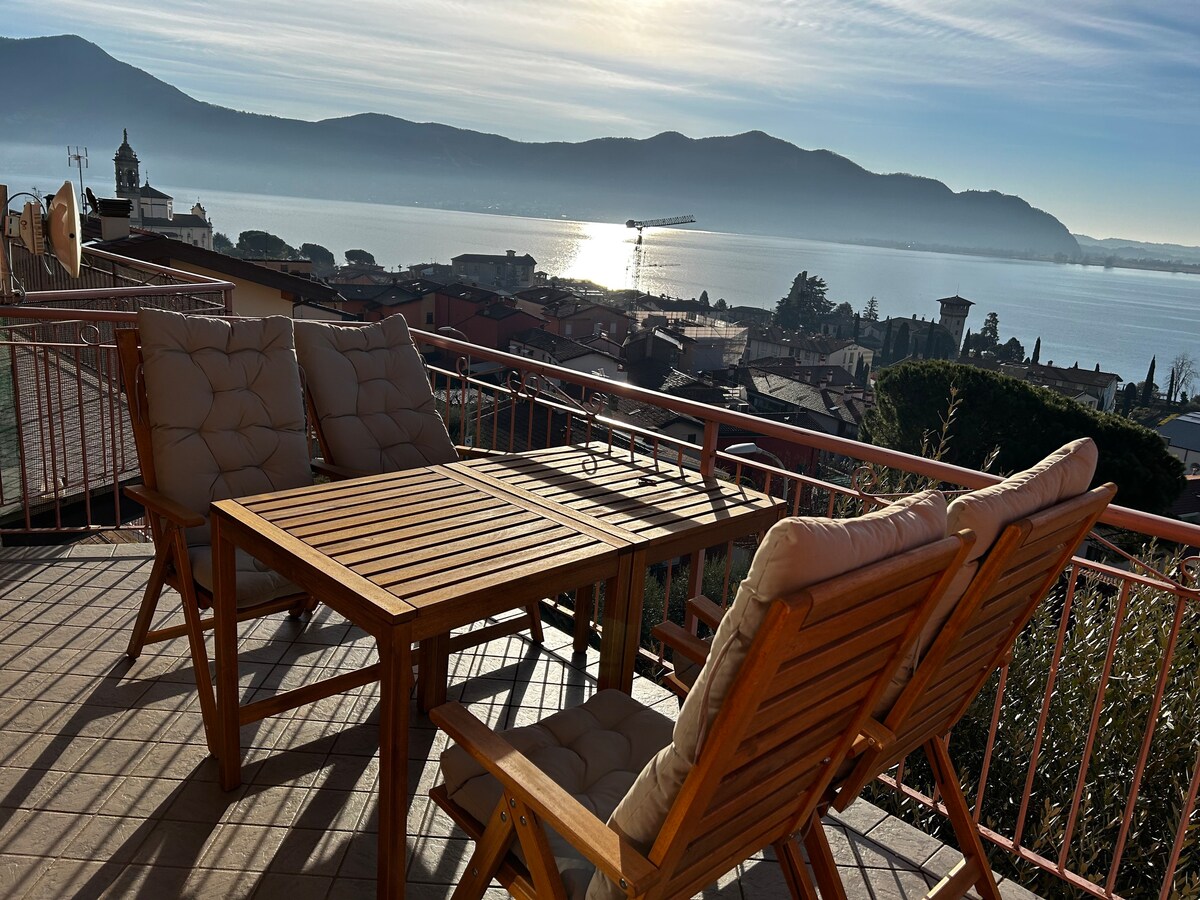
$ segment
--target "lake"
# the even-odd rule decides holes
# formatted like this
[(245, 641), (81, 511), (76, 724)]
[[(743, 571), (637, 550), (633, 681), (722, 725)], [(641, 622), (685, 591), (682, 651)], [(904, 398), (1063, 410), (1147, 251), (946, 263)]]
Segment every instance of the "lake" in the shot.
[[(1143, 380), (1152, 354), (1159, 357), (1157, 381), (1165, 387), (1169, 361), (1182, 350), (1200, 358), (1200, 276), (943, 254), (706, 231), (696, 226), (645, 230), (639, 286), (648, 293), (693, 298), (706, 289), (712, 302), (722, 297), (732, 305), (773, 307), (802, 269), (826, 279), (830, 298), (859, 310), (875, 295), (882, 315), (936, 317), (937, 299), (957, 293), (976, 303), (966, 324), (977, 332), (987, 312), (998, 313), (1002, 341), (1015, 335), (1031, 354), (1035, 339), (1042, 337), (1041, 361), (1114, 371), (1126, 380)], [(461, 253), (530, 253), (544, 272), (620, 287), (633, 287), (634, 231), (621, 224), (525, 218), (375, 204), (176, 189), (177, 202), (201, 197), (217, 228), (235, 240), (238, 232), (256, 227), (279, 235), (295, 246), (307, 241), (325, 245), (339, 257), (348, 248), (366, 248), (385, 266), (447, 261)]]
[[(1030, 354), (1038, 336), (1042, 341), (1041, 361), (1114, 371), (1126, 380), (1143, 380), (1152, 354), (1158, 356), (1157, 381), (1165, 387), (1170, 360), (1182, 350), (1200, 358), (1200, 276), (1010, 260), (827, 243), (789, 238), (704, 231), (702, 222), (683, 228), (646, 229), (638, 286), (649, 293), (691, 298), (706, 290), (712, 302), (723, 297), (729, 304), (773, 307), (802, 269), (826, 279), (830, 298), (859, 310), (875, 295), (882, 316), (937, 317), (936, 299), (957, 293), (976, 303), (966, 325), (977, 333), (988, 311), (998, 313), (1002, 341), (1016, 335)], [(340, 258), (345, 249), (363, 248), (388, 267), (434, 261), (445, 262), (463, 252), (532, 254), (542, 271), (616, 287), (633, 287), (634, 232), (621, 224), (513, 217), (367, 203), (234, 193), (180, 185), (155, 185), (175, 196), (178, 210), (185, 211), (199, 197), (217, 228), (235, 240), (242, 230), (262, 229), (279, 235), (295, 247), (307, 241), (325, 245)], [(13, 191), (55, 184), (55, 178), (1, 172)], [(87, 177), (103, 196), (112, 192), (94, 168)], [(686, 209), (663, 209), (663, 216), (684, 213)]]

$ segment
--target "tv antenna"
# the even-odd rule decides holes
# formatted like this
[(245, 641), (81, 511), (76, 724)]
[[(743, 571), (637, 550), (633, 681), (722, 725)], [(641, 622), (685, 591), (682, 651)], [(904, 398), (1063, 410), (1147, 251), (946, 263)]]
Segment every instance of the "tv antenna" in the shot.
[(79, 174), (80, 198), (84, 195), (85, 190), (84, 186), (82, 173), (83, 169), (88, 168), (88, 151), (86, 147), (81, 148), (76, 146), (72, 149), (69, 145), (67, 148), (69, 166), (75, 166), (78, 170)]
[(644, 264), (643, 259), (643, 228), (662, 227), (693, 223), (697, 220), (692, 214), (678, 216), (646, 220), (637, 220), (631, 219), (626, 222), (626, 228), (633, 228), (637, 230), (633, 262), (633, 287), (635, 291), (640, 290), (640, 271)]

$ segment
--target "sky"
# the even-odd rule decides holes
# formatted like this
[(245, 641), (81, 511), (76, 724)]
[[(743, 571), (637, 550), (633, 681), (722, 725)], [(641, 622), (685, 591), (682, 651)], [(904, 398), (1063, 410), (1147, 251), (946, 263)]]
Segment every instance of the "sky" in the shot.
[(496, 133), (525, 141), (576, 141), (605, 136), (647, 137), (670, 129), (696, 138), (761, 130), (808, 149), (829, 149), (875, 172), (907, 172), (939, 179), (954, 189), (1000, 190), (1053, 213), (1074, 233), (1200, 246), (1200, 0), (509, 0), (358, 0), (350, 4), (299, 0), (4, 0), (0, 33), (17, 38), (74, 32), (203, 101), (254, 112), (312, 120), (369, 112)]

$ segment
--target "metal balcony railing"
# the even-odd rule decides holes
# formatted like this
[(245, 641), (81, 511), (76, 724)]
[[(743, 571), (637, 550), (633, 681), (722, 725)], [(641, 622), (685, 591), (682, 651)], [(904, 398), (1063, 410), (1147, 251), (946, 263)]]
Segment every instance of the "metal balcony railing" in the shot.
[[(1041, 893), (1081, 893), (1102, 897), (1200, 896), (1197, 807), (1200, 772), (1200, 596), (1189, 584), (1187, 548), (1200, 546), (1200, 527), (1114, 506), (1103, 516), (1103, 533), (1077, 556), (1003, 668), (954, 734), (952, 746), (982, 836), (1005, 851), (999, 869)], [(653, 454), (664, 463), (752, 484), (786, 498), (792, 513), (850, 516), (879, 501), (862, 487), (866, 468), (878, 490), (910, 491), (926, 484), (972, 489), (997, 481), (995, 476), (634, 387), (431, 334), (413, 333), (429, 357), (430, 380), (454, 442), (512, 452), (592, 439)], [(31, 299), (20, 307), (0, 307), (0, 536), (94, 530), (132, 524), (118, 485), (138, 476), (112, 341), (112, 329), (134, 322), (132, 311), (50, 309)], [(657, 621), (682, 617), (682, 599), (701, 589), (716, 601), (730, 601), (754, 547), (750, 535), (746, 542), (708, 549), (650, 572), (645, 601), (646, 667), (652, 671), (662, 660), (647, 635)], [(872, 797), (936, 832), (940, 828), (940, 803), (921, 761), (915, 760), (884, 778)], [(224, 312), (224, 287), (211, 284), (207, 303), (195, 282), (165, 290), (121, 295), (122, 303)], [(762, 459), (745, 456), (747, 442), (763, 448)]]

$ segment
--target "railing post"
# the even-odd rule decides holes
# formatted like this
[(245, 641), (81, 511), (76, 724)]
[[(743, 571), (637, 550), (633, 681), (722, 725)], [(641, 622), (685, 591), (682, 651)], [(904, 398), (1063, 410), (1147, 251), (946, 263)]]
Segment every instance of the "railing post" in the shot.
[(699, 467), (701, 476), (707, 478), (714, 474), (715, 468), (717, 445), (719, 426), (717, 422), (709, 420), (705, 424)]

